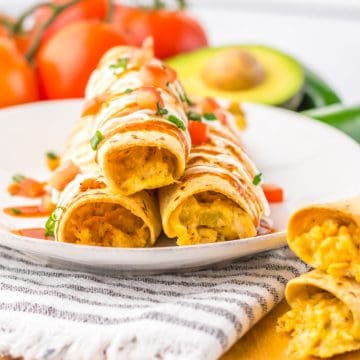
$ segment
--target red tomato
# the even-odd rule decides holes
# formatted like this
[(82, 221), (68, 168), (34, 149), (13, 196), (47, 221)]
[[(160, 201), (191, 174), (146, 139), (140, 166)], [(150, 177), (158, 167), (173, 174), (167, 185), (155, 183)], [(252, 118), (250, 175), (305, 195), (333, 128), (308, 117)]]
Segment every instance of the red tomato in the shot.
[(182, 11), (172, 11), (164, 9), (149, 9), (138, 7), (129, 7), (116, 5), (114, 15), (112, 21), (114, 27), (127, 37), (129, 44), (140, 46), (144, 39), (151, 35), (154, 39), (155, 51), (155, 55), (161, 59), (173, 56), (179, 53), (188, 52), (203, 47), (207, 46), (208, 42), (204, 30), (200, 24), (186, 13)]
[(143, 87), (136, 90), (136, 101), (138, 105), (141, 109), (149, 109), (156, 110), (158, 109), (158, 105), (159, 103), (162, 108), (164, 106), (163, 101), (161, 97), (161, 95), (159, 91), (152, 87)]
[(118, 45), (122, 45), (126, 43), (124, 37), (117, 32), (109, 25), (96, 20), (87, 20), (68, 25), (59, 31), (40, 48), (36, 57), (37, 65), (37, 71), (41, 88), (46, 98), (54, 99), (74, 97), (82, 97), (89, 77), (91, 73), (95, 68), (103, 54), (109, 49)]
[(283, 189), (280, 187), (276, 185), (270, 184), (265, 184), (261, 185), (265, 195), (269, 203), (274, 203), (283, 202), (284, 195), (283, 193)]
[(207, 141), (208, 139), (208, 124), (204, 123), (205, 122), (193, 121), (189, 121), (188, 129), (190, 134), (191, 140), (193, 145), (199, 145)]
[[(107, 13), (107, 0), (83, 0), (78, 3), (73, 5), (62, 12), (56, 19), (47, 29), (43, 35), (42, 39), (42, 43), (46, 42), (50, 38), (57, 32), (64, 27), (69, 24), (77, 21), (89, 19), (97, 19), (99, 20), (104, 19)], [(37, 10), (35, 14), (35, 20), (37, 25), (43, 23), (48, 20), (52, 13), (52, 11), (49, 6), (45, 6)], [(70, 0), (52, 0), (51, 2), (55, 4), (62, 5)]]
[(162, 67), (155, 65), (149, 64), (145, 64), (140, 71), (140, 76), (142, 81), (145, 86), (153, 86), (161, 88), (166, 88), (168, 82), (172, 82), (176, 79), (177, 75), (175, 71), (166, 66)]
[(35, 101), (38, 99), (38, 95), (36, 79), (34, 72), (30, 65), (16, 47), (15, 42), (7, 38), (3, 37), (0, 40), (0, 107)]
[(200, 105), (202, 113), (214, 113), (220, 107), (218, 103), (214, 99), (210, 97), (205, 97), (207, 98), (202, 99), (200, 103)]

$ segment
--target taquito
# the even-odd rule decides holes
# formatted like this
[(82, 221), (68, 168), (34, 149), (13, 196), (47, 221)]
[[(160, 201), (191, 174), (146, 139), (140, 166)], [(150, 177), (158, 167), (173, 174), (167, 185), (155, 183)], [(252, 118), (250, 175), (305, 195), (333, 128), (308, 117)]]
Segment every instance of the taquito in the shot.
[(154, 244), (161, 230), (161, 225), (157, 205), (157, 201), (151, 193), (142, 191), (130, 196), (125, 196), (117, 193), (105, 183), (103, 176), (78, 175), (73, 181), (69, 183), (61, 194), (55, 211), (48, 220), (47, 227), (54, 226), (54, 234), (57, 241), (86, 245), (91, 245), (117, 247), (146, 247)]
[(188, 100), (175, 72), (159, 60), (153, 58), (152, 43), (148, 39), (142, 49), (131, 47), (117, 47), (110, 50), (105, 54), (92, 74), (86, 89), (86, 107), (83, 116), (93, 115), (94, 119), (90, 142), (95, 154), (95, 158), (101, 169), (107, 183), (122, 195), (129, 195), (145, 189), (155, 189), (173, 183), (183, 174), (191, 143), (187, 128), (186, 108)]
[(349, 351), (360, 349), (360, 284), (349, 278), (336, 278), (319, 270), (314, 270), (290, 281), (287, 286), (285, 296), (292, 309), (279, 319), (277, 330), (291, 335), (288, 351), (290, 358), (301, 359), (306, 359), (310, 356), (318, 356), (324, 358)]
[(213, 117), (206, 113), (201, 113), (201, 109), (193, 106), (191, 117), (206, 117), (212, 120), (207, 122), (207, 139), (202, 143), (197, 145), (193, 144), (191, 152), (184, 175), (176, 183), (159, 190), (160, 211), (162, 219), (163, 230), (168, 237), (172, 238), (177, 237), (177, 245), (189, 245), (229, 240), (255, 236), (261, 219), (265, 215), (269, 214), (268, 205), (261, 187), (258, 183), (254, 184), (254, 177), (259, 176), (259, 172), (244, 150), (239, 140), (225, 123), (231, 119), (231, 115), (223, 111), (221, 117), (218, 110)]
[(353, 277), (360, 282), (360, 196), (348, 200), (330, 204), (316, 205), (309, 206), (299, 210), (291, 217), (288, 227), (288, 243), (291, 249), (304, 261), (313, 267), (323, 270), (335, 276), (346, 276)]

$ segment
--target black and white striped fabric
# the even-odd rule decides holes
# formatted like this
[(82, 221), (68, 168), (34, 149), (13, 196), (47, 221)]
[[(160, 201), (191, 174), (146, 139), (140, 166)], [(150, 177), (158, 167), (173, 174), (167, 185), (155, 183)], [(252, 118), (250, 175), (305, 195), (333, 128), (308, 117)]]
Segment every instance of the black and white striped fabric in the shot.
[(39, 265), (32, 259), (18, 252), (4, 247), (0, 247), (0, 353), (27, 359), (47, 360), (62, 359), (76, 360), (119, 359), (216, 359), (222, 354), (277, 303), (282, 299), (285, 286), (290, 279), (306, 271), (307, 267), (293, 256), (287, 248), (261, 254), (225, 267), (181, 274), (169, 274), (146, 276), (109, 276), (62, 270)]

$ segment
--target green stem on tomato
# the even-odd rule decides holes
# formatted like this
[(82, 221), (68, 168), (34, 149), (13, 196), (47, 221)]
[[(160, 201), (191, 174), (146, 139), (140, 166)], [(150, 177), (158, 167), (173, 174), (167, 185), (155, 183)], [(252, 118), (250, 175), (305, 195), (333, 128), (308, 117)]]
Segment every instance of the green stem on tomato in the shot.
[(107, 0), (107, 3), (108, 7), (106, 17), (105, 16), (105, 21), (109, 23), (111, 22), (113, 17), (115, 8), (115, 4), (114, 0)]
[(48, 2), (47, 3), (43, 3), (34, 5), (29, 8), (22, 13), (18, 18), (14, 24), (13, 27), (13, 33), (15, 34), (22, 33), (23, 31), (23, 25), (25, 21), (29, 16), (33, 14), (33, 12), (42, 7), (55, 7), (56, 5), (52, 3)]
[[(48, 6), (52, 9), (52, 13), (49, 19), (42, 24), (41, 25), (35, 35), (34, 40), (29, 49), (26, 53), (25, 56), (29, 62), (32, 62), (33, 58), (37, 51), (39, 47), (42, 37), (42, 36), (45, 31), (55, 20), (63, 11), (79, 2), (81, 0), (71, 0), (66, 3), (62, 5), (59, 5), (51, 3), (51, 5), (45, 5)], [(44, 4), (41, 5), (44, 6)]]
[(8, 29), (11, 33), (13, 32), (14, 24), (13, 22), (5, 18), (0, 18), (0, 25), (3, 26)]

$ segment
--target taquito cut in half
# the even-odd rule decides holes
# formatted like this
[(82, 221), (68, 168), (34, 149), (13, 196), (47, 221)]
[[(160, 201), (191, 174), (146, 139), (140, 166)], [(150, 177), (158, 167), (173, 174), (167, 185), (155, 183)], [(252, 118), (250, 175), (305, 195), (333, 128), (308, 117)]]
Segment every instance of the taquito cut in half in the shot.
[(325, 358), (338, 354), (354, 350), (360, 349), (360, 284), (349, 278), (336, 278), (319, 270), (314, 270), (290, 281), (287, 285), (285, 294), (287, 301), (292, 309), (278, 320), (278, 331), (289, 334), (291, 338), (288, 349), (290, 358), (308, 359), (310, 355)]
[(178, 81), (176, 72), (160, 61), (153, 57), (151, 42), (147, 41), (142, 49), (131, 47), (117, 47), (112, 49), (105, 54), (90, 79), (86, 91), (86, 108), (83, 116), (94, 115), (94, 121), (90, 143), (96, 155), (96, 159), (108, 184), (124, 195), (132, 194), (145, 189), (155, 189), (172, 183), (183, 174), (191, 143), (187, 128), (186, 106), (188, 100), (182, 87)]
[(193, 107), (189, 118), (197, 119), (190, 123), (190, 133), (193, 126), (206, 126), (206, 135), (202, 141), (198, 141), (199, 130), (195, 135), (191, 133), (193, 141), (192, 148), (184, 175), (174, 184), (159, 190), (160, 211), (162, 219), (163, 230), (168, 237), (173, 238), (177, 237), (177, 245), (188, 245), (217, 242), (255, 236), (261, 219), (264, 214), (268, 215), (268, 205), (261, 187), (258, 183), (254, 184), (254, 178), (259, 176), (259, 172), (242, 147), (238, 139), (225, 123), (232, 117), (225, 111), (221, 113), (203, 113), (201, 107)]
[(360, 282), (360, 196), (348, 200), (336, 203), (320, 205), (309, 206), (299, 210), (291, 217), (288, 227), (288, 243), (291, 249), (305, 262), (314, 267), (325, 271), (335, 276), (346, 276), (353, 277)]
[(142, 191), (130, 196), (125, 196), (113, 191), (105, 182), (102, 176), (79, 175), (69, 183), (61, 194), (56, 209), (50, 217), (46, 225), (46, 231), (53, 231), (56, 241), (78, 244), (114, 247), (140, 247), (153, 246), (161, 230), (161, 225), (157, 202), (153, 195), (146, 191)]

